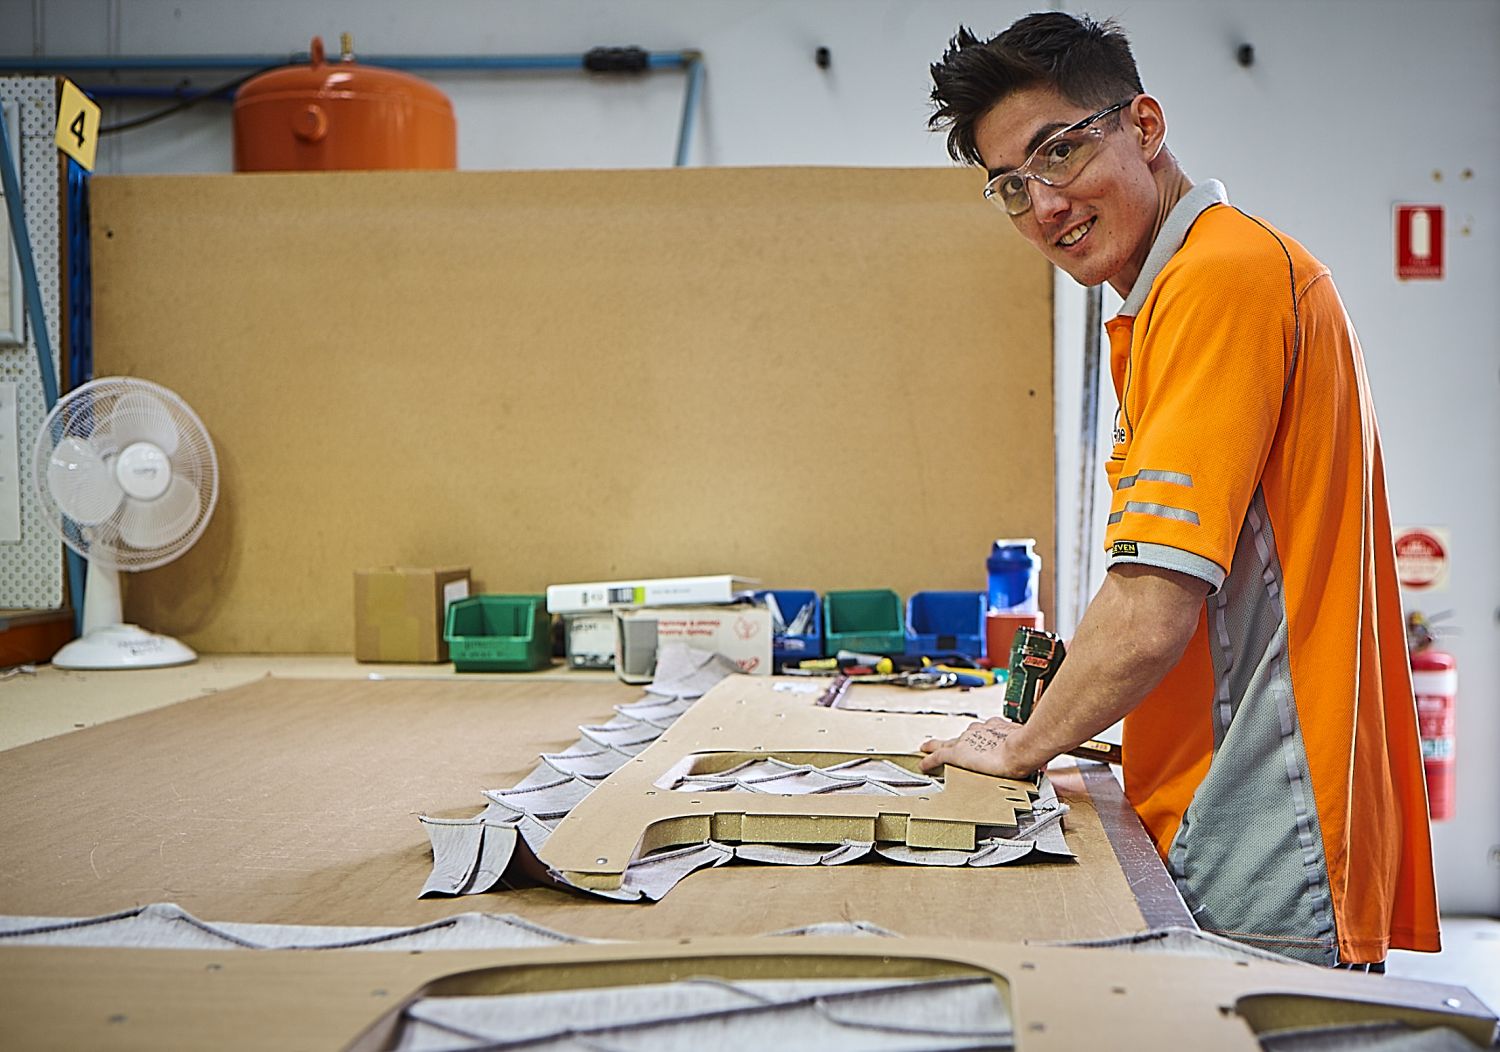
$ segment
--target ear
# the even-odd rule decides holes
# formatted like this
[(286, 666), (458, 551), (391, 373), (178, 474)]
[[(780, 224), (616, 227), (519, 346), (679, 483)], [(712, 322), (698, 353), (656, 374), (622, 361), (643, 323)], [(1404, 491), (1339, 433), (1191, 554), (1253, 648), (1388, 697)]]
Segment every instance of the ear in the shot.
[(1139, 150), (1148, 164), (1155, 160), (1164, 145), (1167, 132), (1167, 126), (1163, 110), (1158, 100), (1146, 93), (1136, 97), (1128, 108), (1129, 120), (1133, 125)]

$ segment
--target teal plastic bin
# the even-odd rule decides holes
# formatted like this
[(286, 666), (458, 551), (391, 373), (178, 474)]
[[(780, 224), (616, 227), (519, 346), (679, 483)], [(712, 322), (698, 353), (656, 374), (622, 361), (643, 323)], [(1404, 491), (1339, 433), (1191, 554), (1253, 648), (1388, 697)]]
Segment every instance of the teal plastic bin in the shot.
[(886, 589), (827, 592), (823, 600), (825, 653), (833, 657), (840, 649), (880, 655), (902, 655), (906, 646), (904, 613), (900, 597), (893, 591)]
[(550, 665), (551, 636), (550, 619), (543, 595), (479, 595), (453, 602), (448, 609), (444, 632), (456, 670), (462, 672), (506, 672), (535, 670)]

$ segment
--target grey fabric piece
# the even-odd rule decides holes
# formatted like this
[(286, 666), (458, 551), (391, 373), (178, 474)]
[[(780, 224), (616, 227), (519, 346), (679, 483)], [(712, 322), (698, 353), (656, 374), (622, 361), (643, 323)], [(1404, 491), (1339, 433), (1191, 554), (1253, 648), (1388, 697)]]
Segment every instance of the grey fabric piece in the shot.
[(618, 751), (630, 758), (640, 753), (660, 735), (661, 731), (643, 723), (638, 728), (629, 730), (606, 726), (581, 726), (579, 729), (584, 738), (596, 745), (610, 748)]
[(786, 865), (838, 865), (859, 860), (867, 856), (875, 846), (872, 842), (846, 840), (840, 845), (832, 847), (746, 843), (734, 847), (735, 857), (749, 861)]
[(458, 890), (458, 894), (480, 894), (490, 891), (498, 885), (509, 865), (516, 847), (517, 831), (516, 826), (484, 823), (477, 863), (468, 879)]
[(663, 700), (651, 698), (626, 705), (615, 706), (615, 712), (634, 720), (652, 725), (663, 730), (668, 727), (691, 706), (693, 699), (674, 697)]
[[(570, 776), (564, 776), (545, 763), (539, 763), (518, 782), (514, 786), (508, 787), (508, 791), (531, 789), (556, 785)], [(592, 743), (588, 743), (587, 748), (592, 749), (600, 748)]]
[(1131, 952), (1219, 958), (1240, 961), (1266, 961), (1284, 965), (1296, 964), (1311, 968), (1317, 966), (1298, 961), (1208, 932), (1187, 928), (1171, 927), (1101, 939), (1044, 941), (1040, 945), (1127, 950)]
[(869, 922), (856, 921), (852, 922), (825, 922), (768, 933), (766, 937), (839, 936), (865, 936), (889, 938), (899, 938), (900, 934)]
[[(734, 858), (734, 849), (710, 840), (699, 844), (662, 851), (631, 862), (625, 871), (620, 889), (611, 891), (607, 890), (584, 889), (598, 896), (621, 901), (660, 900), (679, 882), (691, 873), (702, 868), (722, 865)], [(562, 883), (568, 883), (558, 874), (553, 875)]]
[(1261, 492), (1257, 488), (1238, 539), (1231, 572), (1219, 594), (1208, 602), (1209, 638), (1215, 677), (1216, 696), (1211, 700), (1216, 752), (1169, 849), (1167, 863), (1198, 925), (1315, 964), (1334, 965), (1337, 953), (1327, 868), (1292, 688), (1280, 567)]
[(485, 1048), (650, 1050), (654, 1052), (700, 1052), (705, 1048), (853, 1048), (879, 1050), (1009, 1048), (1011, 1040), (1010, 1010), (992, 981), (970, 978), (923, 981), (865, 980), (731, 983), (704, 977), (679, 983), (492, 997), (426, 999), (411, 1006), (396, 1048), (415, 1050)]
[(204, 922), (171, 903), (163, 903), (93, 918), (0, 917), (0, 945), (38, 945), (222, 950), (227, 949), (359, 949), (410, 952), (414, 950), (506, 948), (597, 942), (550, 930), (513, 915), (467, 913), (423, 925), (404, 927), (332, 927)]
[(534, 853), (539, 852), (550, 836), (553, 825), (528, 815), (522, 817), (517, 826), (518, 831), (527, 847)]
[(540, 819), (564, 816), (595, 787), (587, 780), (559, 776), (552, 781), (540, 783), (530, 787), (505, 790), (485, 790), (484, 795), (489, 799), (506, 807)]
[(740, 672), (740, 668), (724, 656), (695, 649), (679, 642), (664, 644), (658, 651), (653, 682), (644, 688), (648, 694), (676, 698), (698, 698), (726, 677)]
[(670, 787), (675, 791), (690, 792), (739, 791), (787, 795), (840, 793), (912, 795), (942, 791), (942, 782), (907, 770), (889, 761), (859, 759), (824, 768), (788, 763), (774, 759), (749, 761), (715, 774), (685, 775)]
[[(504, 948), (606, 942), (553, 931), (511, 914), (463, 913), (428, 924), (405, 927), (341, 926), (332, 927), (204, 922), (171, 903), (158, 904), (90, 918), (0, 916), (0, 945), (40, 945), (185, 949), (354, 949), (403, 951)], [(895, 937), (895, 933), (868, 922), (855, 921), (820, 924), (768, 933), (768, 937), (861, 935)]]
[(1260, 1034), (1261, 1047), (1268, 1052), (1472, 1052), (1475, 1046), (1461, 1032), (1445, 1027), (1414, 1029), (1404, 1024), (1383, 1022), (1357, 1025), (1301, 1028)]
[(493, 825), (482, 818), (447, 820), (421, 816), (420, 820), (428, 834), (434, 857), (433, 870), (418, 896), (486, 892), (496, 884), (508, 864), (515, 845), (516, 832), (513, 827), (497, 823)]
[(608, 723), (601, 725), (580, 725), (579, 730), (583, 737), (598, 745), (618, 749), (648, 744), (661, 735), (661, 729), (644, 722), (624, 719), (618, 716)]
[(1014, 862), (1027, 857), (1035, 850), (1034, 842), (1009, 841), (998, 838), (977, 841), (975, 851), (915, 848), (900, 844), (882, 844), (876, 846), (876, 852), (884, 858), (905, 863), (952, 868), (969, 866), (984, 867)]
[(925, 787), (940, 790), (941, 783), (926, 775), (908, 770), (889, 760), (860, 758), (824, 768), (825, 772), (836, 777), (873, 780), (889, 786)]
[(1055, 787), (1050, 779), (1043, 777), (1038, 784), (1039, 795), (1029, 814), (1019, 814), (1015, 840), (1034, 840), (1040, 853), (1061, 858), (1077, 857), (1067, 844), (1062, 828), (1062, 820), (1071, 809), (1057, 798)]
[(1157, 276), (1184, 242), (1188, 232), (1203, 212), (1214, 205), (1228, 203), (1227, 191), (1219, 180), (1208, 180), (1196, 185), (1174, 205), (1152, 245), (1141, 271), (1119, 312), (1120, 316), (1135, 317), (1139, 312)]
[(442, 820), (419, 816), (419, 820), (427, 833), (433, 854), (433, 868), (418, 897), (437, 893), (455, 894), (467, 884), (478, 863), (483, 831), (483, 822), (476, 818), (457, 820)]
[(542, 755), (542, 760), (550, 769), (565, 777), (578, 777), (593, 781), (605, 778), (627, 762), (629, 758), (617, 750), (605, 748), (595, 748)]

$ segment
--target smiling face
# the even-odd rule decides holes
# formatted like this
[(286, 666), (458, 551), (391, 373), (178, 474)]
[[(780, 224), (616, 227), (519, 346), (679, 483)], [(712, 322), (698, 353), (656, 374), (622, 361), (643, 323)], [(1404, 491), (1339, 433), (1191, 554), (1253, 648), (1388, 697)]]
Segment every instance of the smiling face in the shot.
[[(1121, 110), (1099, 122), (1105, 130), (1098, 152), (1066, 187), (1050, 187), (1033, 178), (1025, 180), (1032, 207), (1012, 220), (1018, 231), (1056, 265), (1085, 287), (1107, 282), (1124, 296), (1138, 277), (1160, 221), (1163, 200), (1154, 172), (1166, 131), (1159, 104), (1142, 94)], [(1014, 92), (993, 107), (975, 125), (975, 144), (990, 174), (1021, 167), (1045, 138), (1089, 116), (1096, 108), (1077, 106), (1050, 87), (1038, 86)]]

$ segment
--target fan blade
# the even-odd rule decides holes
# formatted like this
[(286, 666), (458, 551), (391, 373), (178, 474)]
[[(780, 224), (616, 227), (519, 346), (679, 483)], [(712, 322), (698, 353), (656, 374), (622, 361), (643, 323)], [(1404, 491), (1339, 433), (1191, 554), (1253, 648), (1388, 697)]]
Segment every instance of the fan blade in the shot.
[(200, 510), (200, 494), (196, 487), (180, 477), (174, 477), (165, 492), (157, 500), (145, 501), (126, 496), (119, 522), (120, 534), (125, 542), (138, 549), (153, 550), (167, 547), (188, 533), (198, 521)]
[(47, 468), (47, 483), (49, 492), (63, 513), (81, 525), (97, 525), (112, 515), (123, 499), (124, 493), (114, 475), (113, 469), (90, 443), (72, 435), (63, 438), (51, 452)]
[(177, 421), (169, 407), (153, 394), (142, 391), (130, 391), (115, 402), (107, 414), (107, 426), (115, 442), (115, 448), (122, 450), (137, 440), (151, 442), (169, 457), (178, 449), (179, 437)]

